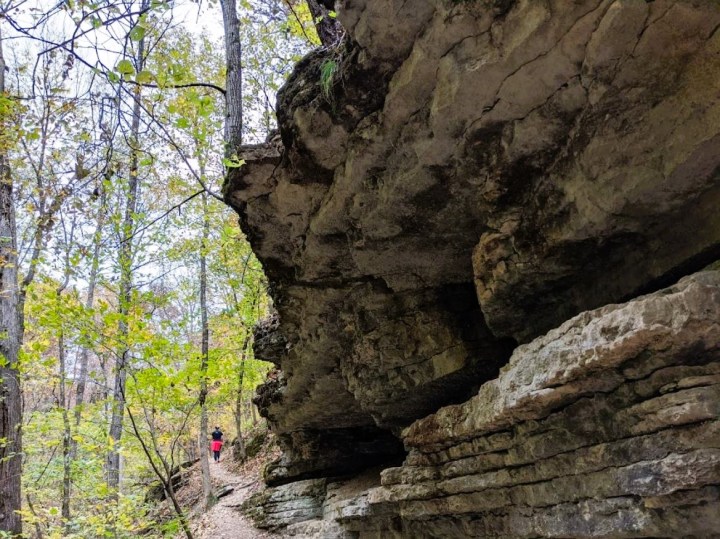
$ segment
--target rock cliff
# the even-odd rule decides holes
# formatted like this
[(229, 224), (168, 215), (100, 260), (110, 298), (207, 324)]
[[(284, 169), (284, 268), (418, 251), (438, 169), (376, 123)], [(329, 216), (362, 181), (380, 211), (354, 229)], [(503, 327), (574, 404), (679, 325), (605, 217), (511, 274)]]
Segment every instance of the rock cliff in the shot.
[[(413, 0), (343, 0), (335, 7), (348, 36), (342, 44), (310, 54), (296, 68), (278, 99), (279, 141), (242, 149), (247, 165), (230, 174), (224, 190), (268, 275), (278, 316), (259, 331), (255, 353), (280, 368), (259, 392), (257, 402), (279, 436), (285, 454), (266, 474), (270, 489), (254, 512), (270, 527), (306, 520), (302, 533), (334, 535), (357, 532), (410, 537), (674, 536), (688, 517), (698, 526), (717, 525), (719, 484), (717, 417), (718, 276), (710, 272), (623, 306), (610, 306), (668, 286), (720, 257), (720, 4), (711, 0)], [(336, 478), (367, 469), (362, 476), (343, 482)], [(379, 479), (372, 466), (391, 467)]]
[(409, 452), (404, 464), (351, 479), (314, 479), (270, 489), (250, 504), (252, 512), (265, 527), (286, 527), (289, 534), (304, 537), (364, 537), (451, 538), (474, 537), (717, 537), (720, 523), (720, 271), (708, 271), (682, 280), (678, 285), (622, 305), (612, 305), (582, 313), (543, 336), (517, 348), (498, 378), (484, 385), (476, 396), (462, 404), (449, 406), (412, 424), (402, 435)]

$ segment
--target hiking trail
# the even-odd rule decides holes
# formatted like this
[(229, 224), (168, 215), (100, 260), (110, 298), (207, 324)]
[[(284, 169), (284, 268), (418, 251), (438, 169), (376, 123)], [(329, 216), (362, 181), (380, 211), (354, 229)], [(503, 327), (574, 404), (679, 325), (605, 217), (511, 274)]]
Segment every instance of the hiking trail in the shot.
[(228, 486), (234, 489), (232, 493), (219, 499), (217, 503), (197, 521), (193, 524), (195, 538), (202, 539), (278, 539), (282, 536), (256, 528), (251, 521), (240, 513), (239, 506), (255, 491), (262, 485), (258, 469), (241, 468), (238, 472), (234, 471), (232, 459), (225, 456), (220, 462), (216, 463), (210, 460), (210, 470), (215, 492), (221, 486)]

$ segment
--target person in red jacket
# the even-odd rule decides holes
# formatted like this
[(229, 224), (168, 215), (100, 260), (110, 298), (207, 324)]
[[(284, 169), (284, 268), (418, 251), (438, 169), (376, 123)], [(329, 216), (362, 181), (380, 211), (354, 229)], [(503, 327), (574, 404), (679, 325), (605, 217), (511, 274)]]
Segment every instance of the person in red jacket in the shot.
[(223, 434), (220, 430), (217, 425), (212, 433), (211, 450), (213, 454), (214, 461), (220, 463), (220, 454), (223, 443)]

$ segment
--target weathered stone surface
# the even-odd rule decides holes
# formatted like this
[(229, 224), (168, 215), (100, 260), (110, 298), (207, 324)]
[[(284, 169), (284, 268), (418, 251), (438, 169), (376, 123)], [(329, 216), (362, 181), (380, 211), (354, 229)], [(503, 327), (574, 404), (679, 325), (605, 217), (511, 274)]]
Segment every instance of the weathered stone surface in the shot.
[(326, 491), (326, 478), (300, 481), (274, 488), (265, 490), (250, 497), (243, 505), (243, 510), (256, 521), (259, 526), (271, 529), (285, 527), (296, 522), (300, 522), (319, 517), (322, 513), (322, 505)]
[(268, 434), (266, 430), (260, 429), (254, 432), (251, 432), (245, 444), (246, 457), (249, 459), (256, 457), (262, 450), (267, 441)]
[(404, 523), (403, 535), (423, 537), (586, 537), (709, 536), (720, 527), (718, 486), (720, 477), (720, 271), (696, 274), (667, 289), (631, 302), (586, 312), (517, 350), (497, 380), (485, 384), (475, 398), (417, 422), (404, 432), (405, 443), (413, 449), (404, 467), (383, 471), (383, 487), (368, 492), (369, 503), (394, 504)]
[(253, 341), (254, 356), (258, 359), (269, 361), (273, 361), (284, 356), (287, 350), (287, 341), (280, 331), (280, 326), (278, 314), (275, 313), (269, 317), (260, 321), (254, 329), (254, 343)]
[(538, 537), (609, 538), (654, 537), (716, 537), (720, 526), (720, 271), (705, 271), (683, 279), (674, 286), (621, 305), (612, 305), (582, 313), (547, 334), (517, 348), (497, 379), (483, 384), (477, 396), (459, 405), (448, 406), (412, 424), (401, 434), (410, 452), (402, 466), (381, 471), (381, 484), (368, 480), (336, 496), (328, 483), (321, 517), (315, 516), (296, 528), (296, 536), (341, 537), (453, 538), (472, 537), (534, 538)]
[[(581, 314), (544, 336), (517, 348), (497, 379), (485, 384), (476, 397), (461, 405), (446, 408), (427, 418), (417, 422), (404, 433), (405, 444), (421, 448), (436, 444), (452, 444), (479, 433), (500, 431), (520, 422), (547, 416), (550, 412), (588, 395), (608, 393), (629, 379), (650, 377), (660, 368), (670, 366), (678, 355), (691, 354), (698, 361), (717, 352), (720, 335), (720, 272), (710, 270), (681, 280), (677, 285), (623, 305), (611, 305)], [(717, 398), (682, 398), (690, 390), (686, 389), (645, 402), (626, 411), (628, 417), (643, 418), (641, 423), (634, 425), (635, 433), (643, 432), (643, 422), (654, 421), (659, 428), (664, 420), (677, 422), (686, 413), (690, 422), (717, 417)], [(703, 390), (712, 392), (712, 377), (694, 380)], [(638, 359), (643, 354), (650, 359)]]
[[(365, 533), (371, 528), (381, 532), (387, 528), (393, 516), (378, 505), (370, 506), (367, 494), (369, 489), (380, 485), (379, 469), (371, 469), (352, 478), (340, 478), (317, 481), (302, 481), (283, 486), (270, 488), (247, 503), (245, 509), (260, 526), (271, 528), (283, 528), (283, 534), (292, 537), (350, 539), (357, 537), (352, 530), (340, 522), (353, 521), (362, 522)], [(314, 509), (301, 514), (294, 511), (295, 500), (300, 500), (301, 505), (311, 504)], [(286, 518), (289, 514), (291, 523), (287, 523)], [(307, 501), (310, 496), (312, 502)]]
[[(335, 6), (349, 38), (338, 50), (314, 52), (301, 62), (279, 96), (278, 111), (281, 141), (245, 149), (246, 166), (232, 173), (225, 187), (226, 200), (239, 211), (243, 227), (268, 274), (281, 323), (258, 342), (259, 353), (281, 366), (284, 372), (263, 391), (261, 409), (281, 436), (306, 431), (303, 441), (329, 427), (360, 438), (375, 425), (395, 432), (444, 405), (462, 402), (506, 362), (516, 342), (527, 342), (582, 311), (656, 290), (720, 257), (720, 32), (720, 4), (710, 0), (546, 0), (415, 0), (343, 0)], [(341, 59), (328, 97), (320, 89), (320, 69), (330, 53)], [(600, 376), (591, 392), (610, 391), (622, 381)], [(297, 474), (311, 473), (307, 465), (297, 464)], [(567, 397), (553, 390), (558, 406)], [(358, 468), (375, 461), (356, 458)], [(317, 461), (316, 473), (328, 464)], [(576, 388), (564, 383), (569, 396)]]

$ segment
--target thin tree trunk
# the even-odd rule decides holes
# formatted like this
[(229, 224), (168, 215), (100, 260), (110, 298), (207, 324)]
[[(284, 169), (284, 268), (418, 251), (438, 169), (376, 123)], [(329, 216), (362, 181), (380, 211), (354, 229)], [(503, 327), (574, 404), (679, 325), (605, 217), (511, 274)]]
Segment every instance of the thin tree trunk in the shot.
[(247, 459), (247, 454), (243, 438), (242, 417), (242, 381), (244, 368), (241, 367), (239, 375), (239, 388), (236, 395), (235, 408), (234, 414), (236, 431), (236, 438), (234, 442), (233, 455), (234, 459), (239, 462), (243, 462)]
[[(93, 241), (93, 256), (91, 264), (91, 270), (89, 278), (87, 296), (85, 306), (88, 311), (92, 309), (94, 302), (95, 289), (99, 272), (99, 262), (103, 225), (104, 227), (106, 193), (103, 188)], [(88, 346), (83, 346), (81, 352), (79, 363), (80, 371), (77, 377), (77, 382), (75, 398), (74, 419), (76, 430), (80, 426), (84, 401), (90, 352)], [(71, 429), (65, 405), (63, 411), (63, 418), (66, 434), (69, 438), (69, 454), (67, 458), (69, 464), (65, 470), (66, 476), (64, 481), (65, 491), (69, 499), (71, 486), (71, 472), (70, 467), (77, 457), (77, 442), (70, 434)], [(61, 386), (64, 391), (65, 369), (63, 360), (63, 366), (61, 370)], [(67, 518), (70, 519), (69, 500), (68, 500)], [(64, 351), (61, 345), (60, 351), (64, 356)], [(63, 503), (63, 511), (65, 506)]]
[(43, 520), (38, 517), (37, 511), (36, 512), (29, 493), (27, 493), (26, 496), (27, 503), (31, 514), (35, 517), (35, 524), (34, 522), (35, 530), (35, 539), (43, 539), (42, 528), (40, 522)]
[[(131, 152), (129, 171), (129, 181), (124, 218), (121, 230), (121, 243), (119, 251), (120, 280), (119, 285), (119, 336), (120, 348), (116, 362), (112, 410), (109, 434), (112, 444), (108, 453), (106, 462), (107, 482), (110, 491), (116, 495), (120, 484), (120, 446), (125, 407), (125, 388), (130, 351), (128, 343), (129, 331), (127, 318), (130, 310), (133, 281), (132, 266), (133, 254), (133, 234), (139, 187), (139, 136), (141, 113), (141, 88), (137, 87), (133, 94), (133, 109), (130, 138)], [(135, 67), (138, 73), (143, 69), (145, 49), (145, 42), (144, 38), (139, 41)], [(148, 0), (143, 0), (142, 9), (147, 9)]]
[(242, 462), (246, 460), (247, 454), (243, 438), (242, 419), (242, 409), (243, 389), (245, 370), (245, 363), (249, 350), (250, 345), (252, 341), (250, 331), (246, 330), (245, 335), (245, 340), (242, 352), (240, 366), (238, 373), (238, 387), (236, 395), (235, 409), (236, 431), (237, 435), (236, 439), (235, 454), (234, 453), (235, 460)]
[[(22, 341), (22, 326), (17, 267), (17, 241), (12, 177), (5, 149), (0, 149), (0, 529), (13, 535), (22, 533), (22, 522), (18, 512), (21, 508), (22, 441), (21, 428), (22, 421), (21, 394), (18, 374), (16, 369), (19, 349)], [(5, 64), (2, 47), (2, 37), (0, 33), (0, 96), (5, 99)], [(7, 130), (4, 124), (6, 119), (0, 117), (0, 128)]]
[[(107, 197), (106, 190), (102, 188), (100, 204), (93, 241), (93, 255), (90, 274), (88, 282), (88, 287), (85, 308), (89, 311), (93, 308), (95, 292), (99, 270), (99, 262), (102, 239), (102, 234), (105, 218), (105, 205)], [(80, 369), (76, 388), (75, 407), (75, 425), (79, 426), (81, 420), (82, 408), (84, 401), (90, 352), (88, 347), (83, 346), (80, 357), (79, 365)], [(75, 452), (77, 444), (73, 443), (73, 455)]]
[(225, 141), (225, 156), (231, 158), (236, 155), (242, 141), (242, 95), (242, 47), (239, 35), (239, 21), (237, 15), (236, 0), (220, 0), (224, 28), (227, 70), (226, 75), (226, 116), (224, 137)]
[[(67, 397), (67, 368), (65, 338), (62, 316), (60, 319), (60, 326), (58, 334), (59, 382), (59, 404), (61, 409), (63, 424), (63, 441), (62, 445), (63, 455), (63, 478), (61, 496), (61, 515), (64, 527), (67, 531), (71, 519), (70, 506), (72, 483), (72, 462), (74, 458), (72, 444), (72, 437), (71, 424), (68, 411), (70, 404)], [(73, 243), (75, 224), (73, 220), (69, 237), (66, 236), (66, 246), (63, 283), (56, 289), (56, 307), (59, 311), (62, 301), (62, 295), (70, 280), (71, 266), (71, 251)]]
[[(202, 238), (200, 248), (200, 300), (201, 322), (201, 370), (199, 402), (201, 409), (201, 416), (199, 440), (199, 448), (201, 456), (201, 463), (204, 505), (206, 510), (212, 505), (213, 501), (209, 463), (209, 459), (204, 457), (207, 451), (208, 435), (208, 417), (206, 400), (208, 392), (209, 337), (207, 302), (207, 245), (210, 227), (207, 200), (207, 196), (204, 192), (202, 196), (203, 214), (203, 221)], [(204, 162), (200, 160), (201, 173), (204, 177)]]
[[(61, 191), (47, 208), (45, 202), (41, 202), (40, 207), (40, 213), (37, 219), (36, 229), (33, 238), (33, 245), (32, 254), (28, 266), (28, 271), (22, 280), (20, 287), (19, 305), (19, 309), (21, 313), (21, 332), (24, 332), (23, 321), (24, 323), (24, 308), (26, 292), (35, 279), (36, 272), (41, 260), (41, 256), (46, 247), (49, 235), (53, 228), (54, 217), (60, 210), (64, 201), (71, 193), (70, 189), (65, 188)], [(43, 133), (42, 137), (47, 138), (47, 134)]]
[[(242, 430), (242, 414), (243, 410), (242, 393), (242, 387), (239, 379), (239, 386), (238, 390), (236, 394), (234, 415), (236, 431), (237, 439), (241, 439)], [(239, 377), (240, 380), (240, 374)]]
[[(61, 514), (65, 527), (67, 527), (71, 518), (70, 511), (70, 504), (72, 484), (72, 478), (71, 469), (73, 457), (72, 453), (71, 442), (72, 438), (71, 425), (68, 412), (68, 404), (66, 394), (66, 354), (64, 334), (62, 327), (59, 334), (58, 341), (60, 379), (59, 383), (60, 395), (60, 404), (62, 412), (63, 426), (63, 472), (62, 495)], [(60, 295), (58, 292), (58, 300)]]

